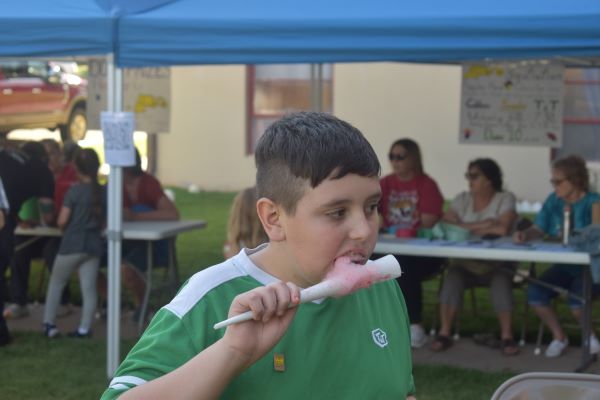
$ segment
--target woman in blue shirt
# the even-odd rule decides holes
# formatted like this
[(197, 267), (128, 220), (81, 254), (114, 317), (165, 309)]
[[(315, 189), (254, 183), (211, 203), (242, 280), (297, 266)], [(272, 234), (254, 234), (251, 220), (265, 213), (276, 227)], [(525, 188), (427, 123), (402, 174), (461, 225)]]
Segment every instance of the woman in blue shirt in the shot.
[[(592, 207), (593, 203), (600, 201), (600, 195), (589, 190), (589, 177), (585, 162), (581, 157), (572, 155), (555, 161), (552, 166), (552, 177), (550, 181), (554, 187), (554, 192), (550, 194), (545, 201), (541, 210), (536, 216), (534, 225), (525, 230), (515, 232), (513, 240), (517, 243), (522, 243), (529, 240), (541, 238), (545, 236), (560, 237), (562, 233), (564, 211), (566, 207), (570, 209), (571, 221), (570, 228), (583, 228), (591, 223)], [(548, 326), (554, 338), (544, 353), (548, 357), (557, 357), (561, 355), (568, 345), (568, 339), (561, 326), (556, 313), (550, 303), (551, 299), (557, 296), (557, 292), (537, 284), (531, 284), (528, 289), (528, 302), (540, 318)], [(572, 293), (582, 297), (582, 269), (588, 266), (574, 265), (554, 264), (540, 276), (540, 280), (565, 289)], [(569, 296), (568, 300), (570, 308), (577, 321), (581, 323), (582, 307), (582, 302), (576, 298)], [(591, 354), (600, 353), (600, 343), (593, 332), (590, 341)], [(594, 294), (600, 293), (600, 285), (593, 285), (592, 290)]]

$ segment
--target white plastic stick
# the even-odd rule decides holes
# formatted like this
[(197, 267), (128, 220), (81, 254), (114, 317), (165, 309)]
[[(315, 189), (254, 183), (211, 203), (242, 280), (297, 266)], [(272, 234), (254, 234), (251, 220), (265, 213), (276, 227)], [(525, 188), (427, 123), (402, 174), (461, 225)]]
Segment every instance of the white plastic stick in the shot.
[[(393, 255), (387, 255), (379, 259), (364, 265), (351, 264), (348, 259), (343, 258), (336, 261), (335, 266), (322, 282), (300, 291), (300, 304), (331, 296), (338, 297), (349, 294), (361, 288), (369, 287), (372, 283), (396, 278), (401, 275), (401, 269), (399, 264)], [(220, 329), (236, 323), (247, 321), (252, 319), (252, 312), (248, 311), (220, 322), (214, 325), (214, 329)]]

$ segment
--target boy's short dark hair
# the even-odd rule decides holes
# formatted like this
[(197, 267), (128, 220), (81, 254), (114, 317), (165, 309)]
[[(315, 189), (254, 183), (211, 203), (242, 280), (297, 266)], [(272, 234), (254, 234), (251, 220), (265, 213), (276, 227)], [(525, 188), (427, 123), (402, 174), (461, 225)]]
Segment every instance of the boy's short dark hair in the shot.
[(294, 214), (297, 203), (304, 193), (305, 186), (308, 182), (313, 189), (328, 178), (339, 179), (348, 174), (355, 174), (368, 177), (378, 177), (380, 172), (380, 165), (374, 150), (359, 130), (348, 123), (326, 113), (310, 112), (301, 112), (288, 115), (269, 126), (259, 140), (255, 153), (257, 193), (259, 198), (264, 197), (282, 205), (287, 213)]

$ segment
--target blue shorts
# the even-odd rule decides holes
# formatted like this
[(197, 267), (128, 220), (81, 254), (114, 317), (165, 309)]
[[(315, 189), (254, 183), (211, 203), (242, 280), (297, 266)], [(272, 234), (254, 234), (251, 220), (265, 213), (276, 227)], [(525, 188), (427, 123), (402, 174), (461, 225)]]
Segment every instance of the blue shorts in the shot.
[[(578, 265), (558, 264), (554, 264), (539, 277), (540, 280), (567, 290), (572, 293), (580, 297), (582, 296), (582, 268), (588, 268), (588, 266)], [(553, 290), (534, 283), (530, 283), (527, 290), (528, 304), (535, 306), (549, 306), (551, 300), (559, 294)], [(582, 301), (571, 296), (568, 296), (568, 303), (571, 309), (577, 309), (582, 307)], [(600, 294), (600, 285), (595, 283), (592, 287), (592, 296)]]
[[(124, 240), (122, 247), (122, 261), (131, 265), (141, 272), (145, 272), (148, 268), (147, 245), (147, 241), (129, 240)], [(168, 238), (163, 240), (155, 241), (152, 244), (152, 248), (153, 266), (168, 266), (169, 248)]]

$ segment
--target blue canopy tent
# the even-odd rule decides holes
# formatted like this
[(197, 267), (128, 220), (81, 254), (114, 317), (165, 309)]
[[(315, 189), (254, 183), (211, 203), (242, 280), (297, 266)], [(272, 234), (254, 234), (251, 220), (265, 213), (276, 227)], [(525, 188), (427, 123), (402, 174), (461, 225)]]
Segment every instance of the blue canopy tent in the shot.
[(126, 16), (120, 20), (116, 64), (123, 67), (198, 64), (307, 63), (373, 61), (392, 61), (453, 63), (469, 60), (568, 57), (587, 57), (600, 55), (600, 2), (593, 0), (509, 0), (496, 2), (427, 0), (419, 2), (388, 0), (350, 1), (341, 0), (319, 1), (260, 0), (256, 1), (232, 0), (211, 1), (191, 0), (178, 0), (145, 13)]
[(392, 0), (348, 1), (341, 0), (319, 1), (260, 0), (249, 2), (242, 0), (203, 1), (199, 0), (82, 0), (77, 2), (70, 0), (23, 0), (3, 9), (0, 15), (0, 57), (55, 57), (115, 54), (115, 64), (119, 67), (202, 64), (391, 61), (453, 63), (468, 60), (567, 57), (595, 57), (600, 55), (600, 3), (595, 0), (508, 0), (500, 2), (426, 0), (419, 2), (403, 2)]
[(42, 0), (13, 1), (9, 6), (3, 7), (0, 13), (0, 57), (64, 57), (71, 56), (104, 55), (112, 52), (113, 41), (112, 36), (113, 26), (108, 13), (93, 0), (72, 1), (66, 0), (55, 0), (51, 2)]

